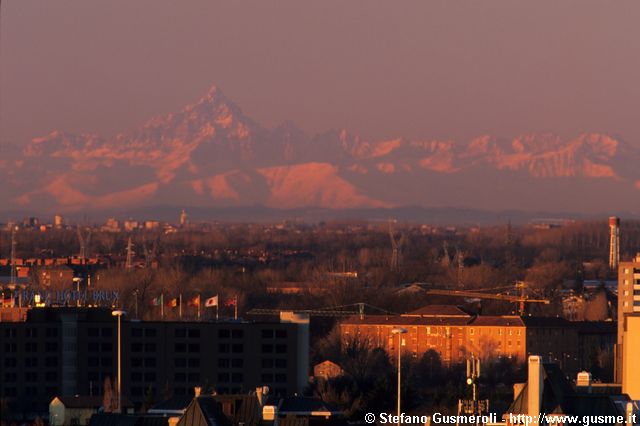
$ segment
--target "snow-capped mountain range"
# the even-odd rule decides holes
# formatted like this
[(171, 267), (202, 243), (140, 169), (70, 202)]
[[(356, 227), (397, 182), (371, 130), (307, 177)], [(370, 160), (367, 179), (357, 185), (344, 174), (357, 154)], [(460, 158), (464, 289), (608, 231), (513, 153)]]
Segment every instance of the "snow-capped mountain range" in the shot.
[(468, 141), (423, 139), (366, 140), (345, 130), (333, 130), (311, 137), (288, 121), (275, 129), (265, 128), (247, 116), (215, 86), (203, 98), (177, 112), (153, 118), (138, 129), (109, 138), (91, 134), (75, 134), (57, 130), (33, 140), (22, 149), (0, 158), (2, 210), (74, 212), (116, 208), (123, 209), (157, 205), (206, 207), (263, 206), (278, 208), (319, 207), (337, 209), (411, 206), (434, 207), (461, 207), (490, 210), (505, 209), (600, 212), (610, 210), (634, 210), (640, 187), (640, 149), (608, 134), (586, 133), (566, 141), (552, 134), (530, 134), (507, 138), (483, 135)]

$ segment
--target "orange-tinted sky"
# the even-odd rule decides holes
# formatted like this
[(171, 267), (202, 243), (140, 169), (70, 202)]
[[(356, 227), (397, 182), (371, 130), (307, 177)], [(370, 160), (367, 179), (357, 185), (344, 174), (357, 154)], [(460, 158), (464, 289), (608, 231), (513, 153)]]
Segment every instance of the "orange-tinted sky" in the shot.
[(147, 0), (3, 0), (1, 68), (2, 139), (20, 142), (55, 128), (108, 134), (136, 126), (154, 114), (173, 111), (201, 96), (213, 82), (257, 121), (271, 127), (288, 118), (310, 133), (341, 127), (375, 138), (401, 135), (414, 138), (449, 137), (463, 138), (485, 133), (507, 136), (528, 132), (552, 131), (570, 137), (586, 131), (608, 132), (640, 145), (638, 118), (640, 107), (640, 3), (636, 0), (609, 2), (600, 0), (550, 1), (365, 0), (279, 1)]

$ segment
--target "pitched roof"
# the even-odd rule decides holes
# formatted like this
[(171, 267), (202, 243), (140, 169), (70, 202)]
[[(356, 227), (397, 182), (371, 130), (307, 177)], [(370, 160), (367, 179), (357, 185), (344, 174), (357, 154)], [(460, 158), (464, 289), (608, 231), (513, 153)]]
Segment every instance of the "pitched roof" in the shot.
[(358, 316), (350, 317), (341, 323), (345, 325), (376, 325), (391, 326), (432, 325), (455, 326), (459, 326), (466, 325), (469, 321), (469, 317), (441, 317), (431, 316), (427, 317), (409, 316), (366, 315), (363, 319)]
[(201, 396), (194, 398), (178, 422), (176, 426), (230, 426), (230, 422), (221, 410), (220, 403), (216, 401), (213, 396)]
[(167, 417), (143, 415), (136, 415), (109, 413), (99, 413), (92, 415), (89, 422), (89, 426), (168, 426), (168, 421)]
[(449, 316), (470, 317), (470, 315), (466, 312), (457, 306), (449, 305), (434, 304), (432, 305), (427, 305), (403, 315), (401, 316)]
[(477, 316), (471, 321), (469, 325), (478, 326), (525, 326), (520, 316)]
[(339, 410), (335, 409), (318, 398), (296, 396), (294, 397), (289, 397), (283, 398), (279, 411), (284, 414), (288, 412), (297, 413), (326, 412), (331, 413), (339, 413)]
[[(103, 406), (103, 396), (82, 396), (76, 395), (74, 396), (59, 396), (55, 397), (58, 398), (66, 408), (92, 408), (97, 409)], [(122, 401), (122, 406), (126, 408), (129, 407), (133, 407), (133, 405), (129, 399), (123, 396)]]
[(147, 411), (151, 413), (157, 412), (178, 411), (184, 411), (189, 405), (194, 398), (190, 396), (172, 396), (172, 397), (157, 404)]
[[(257, 426), (260, 422), (262, 413), (258, 398), (256, 395), (227, 395), (221, 394), (214, 397), (217, 402), (223, 404), (222, 407), (223, 412), (231, 419), (233, 424), (238, 424), (242, 423), (246, 426)], [(233, 404), (233, 413), (227, 413), (226, 414), (224, 404)]]

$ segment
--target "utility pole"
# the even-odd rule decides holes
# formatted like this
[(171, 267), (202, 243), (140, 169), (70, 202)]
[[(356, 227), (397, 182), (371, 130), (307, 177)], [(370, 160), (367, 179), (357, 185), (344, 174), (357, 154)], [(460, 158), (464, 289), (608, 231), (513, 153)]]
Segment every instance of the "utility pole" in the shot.
[(11, 233), (11, 261), (10, 284), (15, 287), (16, 281), (16, 248), (15, 229), (15, 225), (12, 224)]
[(127, 270), (131, 269), (133, 265), (132, 263), (134, 251), (133, 253), (133, 246), (131, 237), (129, 237), (128, 240), (127, 247), (126, 264), (125, 266)]

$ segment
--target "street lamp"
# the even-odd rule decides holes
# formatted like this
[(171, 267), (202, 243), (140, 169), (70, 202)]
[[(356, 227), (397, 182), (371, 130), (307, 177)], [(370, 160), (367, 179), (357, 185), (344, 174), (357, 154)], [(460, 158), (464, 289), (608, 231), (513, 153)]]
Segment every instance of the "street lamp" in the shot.
[(399, 327), (391, 329), (392, 334), (398, 334), (398, 344), (397, 367), (398, 372), (397, 379), (397, 404), (398, 426), (402, 425), (401, 424), (401, 418), (400, 420), (401, 412), (401, 346), (402, 340), (401, 335), (408, 333), (407, 329)]
[(121, 367), (121, 353), (122, 355), (121, 346), (121, 318), (127, 313), (122, 310), (116, 310), (112, 312), (112, 316), (116, 316), (118, 320), (117, 335), (117, 352), (118, 350), (117, 359), (118, 357), (117, 363), (118, 367), (117, 374), (117, 394), (118, 399), (117, 404), (117, 412), (122, 414), (122, 400)]

